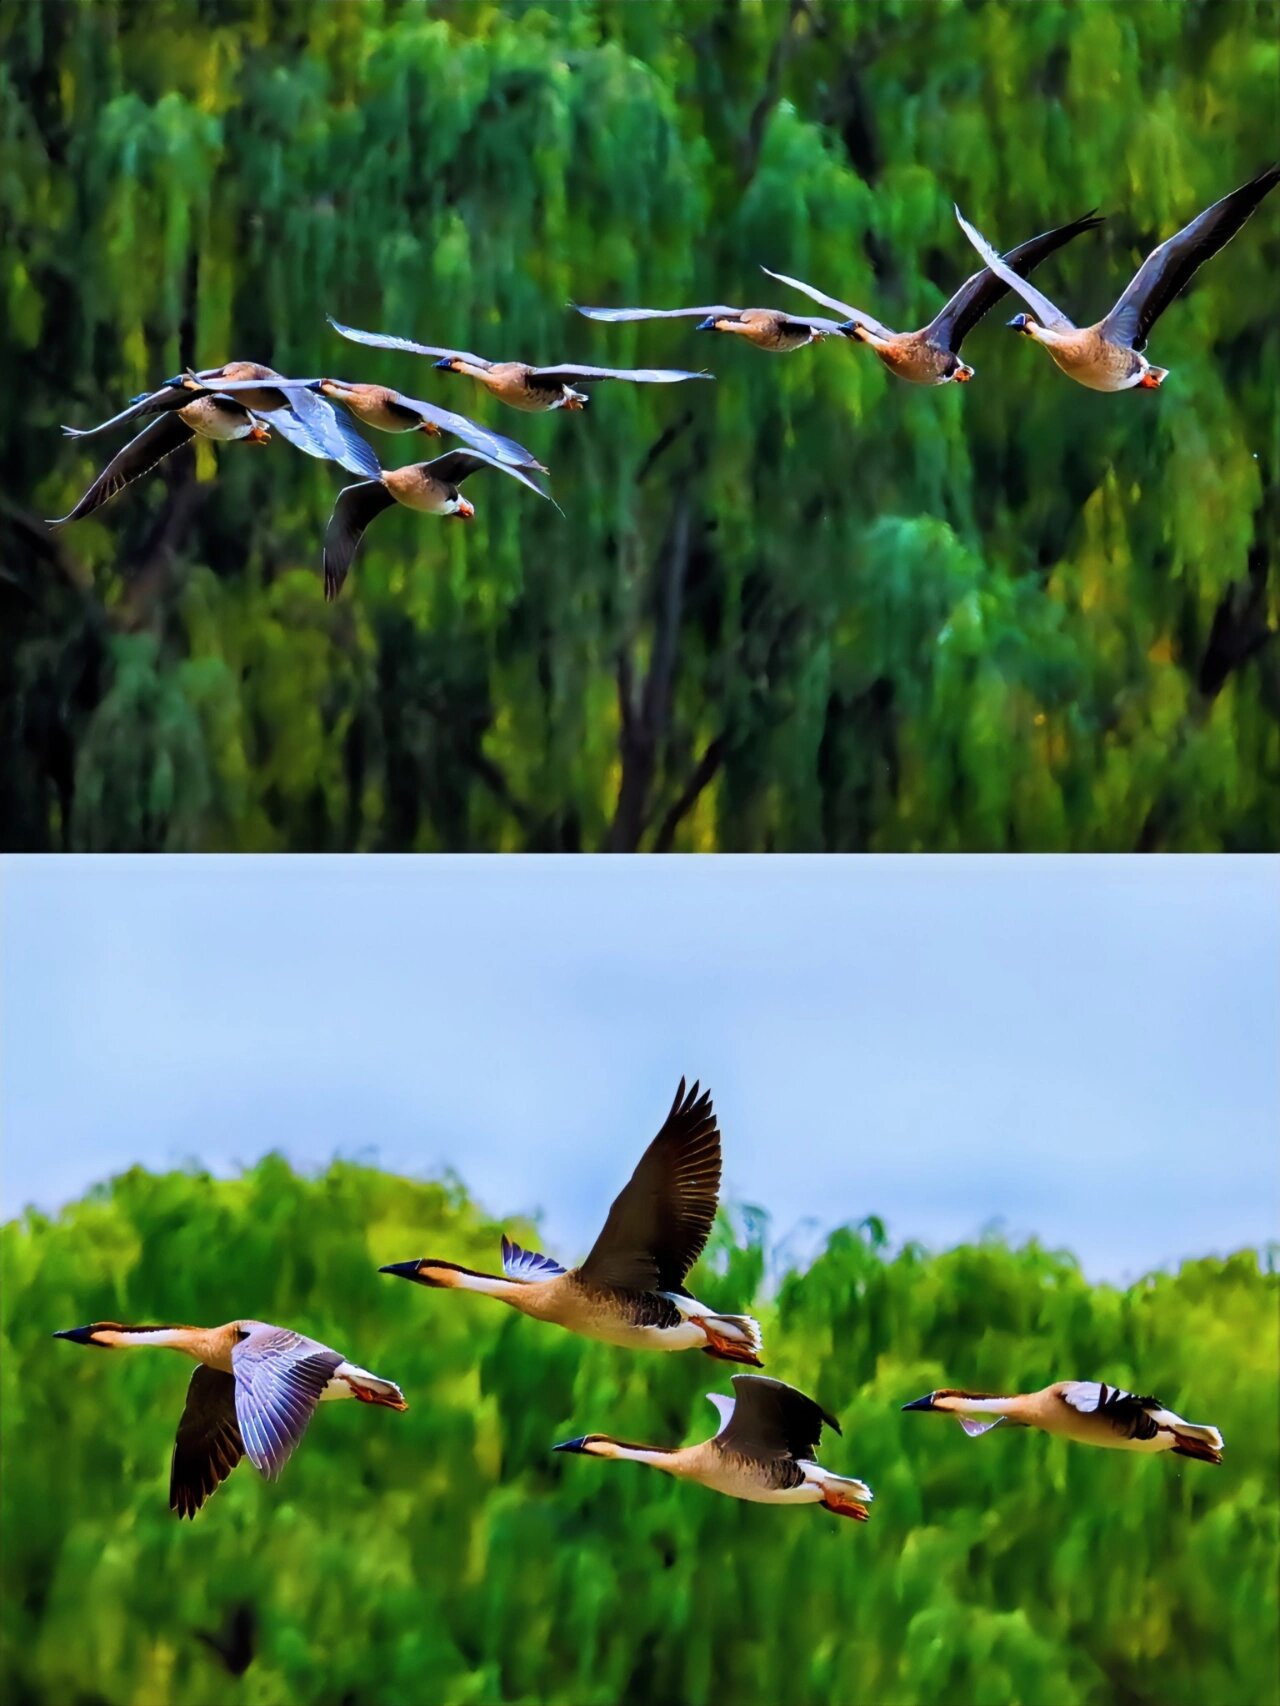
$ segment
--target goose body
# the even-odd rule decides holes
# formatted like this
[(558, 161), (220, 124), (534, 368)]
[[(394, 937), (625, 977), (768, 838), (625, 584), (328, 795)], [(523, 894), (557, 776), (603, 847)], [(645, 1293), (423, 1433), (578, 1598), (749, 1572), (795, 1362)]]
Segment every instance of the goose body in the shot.
[(591, 1252), (580, 1266), (569, 1270), (545, 1256), (525, 1249), (503, 1236), (501, 1275), (488, 1274), (433, 1257), (389, 1265), (381, 1270), (429, 1287), (469, 1291), (496, 1298), (525, 1315), (622, 1348), (679, 1351), (697, 1349), (719, 1359), (759, 1367), (759, 1326), (749, 1317), (719, 1315), (684, 1289), (685, 1276), (703, 1250), (715, 1215), (721, 1170), (719, 1135), (709, 1093), (700, 1096), (697, 1083), (687, 1092), (682, 1078), (669, 1115), (614, 1204)]
[[(1003, 278), (986, 266), (965, 281), (928, 325), (913, 332), (894, 332), (863, 311), (842, 302), (797, 279), (763, 268), (767, 274), (845, 316), (835, 328), (848, 338), (869, 345), (889, 372), (910, 383), (929, 385), (969, 381), (975, 370), (958, 355), (964, 338), (1010, 288)], [(1091, 214), (1025, 241), (1003, 257), (1006, 267), (1024, 277), (1050, 254), (1085, 231), (1098, 227), (1102, 220)]]
[(719, 332), (740, 337), (753, 346), (770, 353), (788, 353), (836, 333), (841, 329), (835, 320), (818, 317), (790, 315), (784, 311), (760, 308), (738, 309), (724, 305), (704, 306), (666, 310), (637, 308), (578, 307), (577, 311), (587, 318), (608, 323), (625, 323), (644, 320), (694, 318), (699, 320), (698, 330)]
[(180, 1517), (192, 1517), (245, 1455), (266, 1478), (276, 1478), (303, 1435), (317, 1403), (349, 1399), (402, 1411), (408, 1407), (397, 1385), (354, 1364), (326, 1345), (294, 1331), (246, 1318), (208, 1329), (190, 1326), (130, 1326), (106, 1321), (57, 1333), (53, 1336), (110, 1350), (149, 1346), (174, 1349), (201, 1364), (192, 1376), (178, 1430), (171, 1467), (170, 1506)]
[(339, 594), (366, 528), (375, 517), (396, 503), (414, 511), (466, 521), (475, 517), (474, 505), (459, 492), (460, 483), (480, 468), (493, 468), (510, 476), (545, 498), (549, 495), (523, 470), (474, 450), (452, 450), (429, 462), (410, 464), (394, 470), (380, 470), (375, 478), (344, 488), (339, 494), (326, 531), (322, 562), (325, 598), (333, 601)]
[(1008, 324), (1045, 348), (1060, 370), (1086, 388), (1104, 392), (1160, 388), (1170, 370), (1152, 365), (1142, 352), (1155, 322), (1204, 263), (1228, 243), (1280, 179), (1280, 166), (1272, 166), (1209, 207), (1150, 253), (1111, 310), (1096, 324), (1079, 329), (1054, 303), (1013, 270), (956, 207), (956, 218), (987, 266), (1025, 301), (1037, 318), (1019, 312)]
[(809, 1397), (784, 1383), (762, 1376), (734, 1375), (734, 1397), (707, 1395), (720, 1414), (721, 1426), (715, 1436), (692, 1447), (670, 1448), (635, 1445), (595, 1433), (562, 1443), (553, 1449), (621, 1461), (639, 1462), (745, 1502), (782, 1505), (821, 1504), (834, 1515), (867, 1521), (872, 1493), (863, 1481), (833, 1474), (814, 1459), (824, 1422), (840, 1433), (839, 1422)]
[(269, 442), (271, 429), (245, 406), (227, 395), (201, 395), (161, 414), (112, 458), (68, 514), (50, 521), (50, 526), (61, 526), (91, 514), (198, 434), (221, 444), (238, 441)]
[(585, 409), (591, 398), (575, 386), (609, 380), (637, 383), (676, 383), (691, 379), (710, 378), (710, 374), (668, 369), (616, 369), (568, 364), (537, 366), (519, 362), (493, 362), (471, 352), (427, 345), (388, 334), (364, 332), (330, 319), (330, 324), (346, 339), (373, 347), (394, 349), (435, 358), (435, 367), (472, 378), (503, 403), (526, 412), (545, 412), (558, 409), (577, 411)]
[(968, 1434), (978, 1436), (1003, 1423), (1036, 1428), (1055, 1436), (1098, 1447), (1148, 1453), (1170, 1452), (1215, 1464), (1222, 1462), (1223, 1440), (1217, 1428), (1185, 1421), (1152, 1396), (1141, 1397), (1106, 1383), (1061, 1380), (1033, 1393), (1001, 1396), (943, 1388), (902, 1407), (907, 1410), (925, 1410), (954, 1415)]

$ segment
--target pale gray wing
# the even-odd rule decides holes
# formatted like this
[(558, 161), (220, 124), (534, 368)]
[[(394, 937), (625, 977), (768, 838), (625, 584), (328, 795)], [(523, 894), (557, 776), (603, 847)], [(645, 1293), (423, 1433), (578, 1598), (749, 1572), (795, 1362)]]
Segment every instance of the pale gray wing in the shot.
[(611, 323), (621, 323), (657, 319), (669, 319), (732, 315), (738, 314), (740, 310), (725, 304), (665, 310), (634, 308), (585, 307), (577, 304), (571, 304), (581, 315), (596, 320)]
[(457, 357), (482, 367), (491, 366), (491, 362), (470, 352), (441, 346), (428, 346), (412, 340), (388, 334), (372, 333), (345, 326), (329, 316), (329, 324), (341, 335), (351, 341), (368, 346), (398, 350), (438, 358)]
[(618, 370), (600, 367), (564, 364), (533, 369), (534, 378), (553, 378), (571, 384), (577, 381), (586, 383), (610, 379), (642, 383), (675, 383), (693, 379), (713, 379), (714, 375), (706, 371), (695, 372), (686, 370), (644, 369)]
[(452, 450), (424, 464), (433, 476), (444, 482), (458, 485), (471, 474), (482, 468), (491, 468), (504, 473), (550, 501), (549, 495), (524, 469), (499, 460), (479, 450)]
[[(931, 341), (958, 354), (963, 339), (994, 305), (1007, 294), (1007, 285), (986, 267), (970, 275), (925, 329)], [(1025, 277), (1050, 254), (1083, 232), (1099, 227), (1103, 221), (1092, 212), (1072, 222), (1038, 235), (1014, 247), (1002, 257), (1004, 263)]]
[(629, 1291), (681, 1291), (687, 1273), (704, 1248), (715, 1217), (721, 1178), (720, 1137), (709, 1091), (700, 1095), (697, 1082), (688, 1092), (682, 1078), (665, 1123), (642, 1156), (631, 1177), (612, 1204), (604, 1226), (579, 1271), (590, 1281)]
[(291, 388), (290, 397), (291, 410), (272, 412), (271, 423), (279, 428), (280, 421), (291, 413), (319, 446), (318, 454), (359, 476), (369, 479), (379, 479), (382, 470), (376, 453), (360, 434), (345, 411), (336, 409), (326, 398), (311, 390)]
[(1102, 324), (1107, 337), (1141, 351), (1156, 320), (1186, 286), (1200, 266), (1228, 243), (1280, 179), (1280, 166), (1273, 166), (1215, 203), (1151, 252)]
[(327, 527), (323, 548), (322, 564), (325, 600), (337, 599), (365, 530), (373, 519), (396, 501), (380, 480), (371, 480), (343, 488), (339, 493)]
[(130, 483), (144, 475), (194, 436), (194, 430), (175, 413), (167, 413), (151, 423), (115, 456), (66, 516), (50, 519), (49, 526), (59, 526), (84, 517), (103, 505)]
[(236, 1415), (247, 1456), (264, 1476), (273, 1479), (279, 1474), (301, 1438), (334, 1371), (344, 1360), (339, 1354), (313, 1340), (286, 1329), (260, 1324), (247, 1328), (232, 1350)]
[(146, 415), (179, 409), (191, 400), (191, 392), (184, 387), (165, 385), (154, 392), (134, 399), (124, 410), (109, 419), (89, 429), (77, 429), (63, 425), (61, 430), (65, 436), (75, 439), (89, 438), (100, 434), (116, 426)]
[(839, 1422), (812, 1399), (782, 1382), (769, 1377), (737, 1375), (731, 1378), (736, 1397), (730, 1413), (721, 1412), (725, 1421), (715, 1438), (721, 1449), (766, 1462), (788, 1459), (813, 1460), (824, 1424), (840, 1432)]
[(990, 270), (1021, 297), (1035, 313), (1041, 324), (1047, 328), (1063, 331), (1075, 329), (1073, 322), (1044, 295), (1009, 266), (986, 239), (967, 221), (956, 206), (954, 210), (959, 224)]
[(192, 1518), (246, 1454), (237, 1419), (235, 1393), (236, 1383), (233, 1375), (201, 1365), (193, 1372), (177, 1433), (171, 1464), (170, 1507), (180, 1518)]
[(549, 471), (528, 450), (513, 439), (478, 423), (461, 414), (428, 402), (397, 393), (400, 400), (427, 420), (468, 443), (488, 456), (497, 463), (544, 473)]
[[(893, 335), (891, 331), (865, 312), (840, 301), (798, 279), (775, 272), (765, 266), (760, 269), (771, 277), (806, 295), (815, 301), (834, 310), (848, 320), (861, 324), (877, 336), (888, 337)], [(814, 325), (826, 327), (828, 322), (815, 320)]]

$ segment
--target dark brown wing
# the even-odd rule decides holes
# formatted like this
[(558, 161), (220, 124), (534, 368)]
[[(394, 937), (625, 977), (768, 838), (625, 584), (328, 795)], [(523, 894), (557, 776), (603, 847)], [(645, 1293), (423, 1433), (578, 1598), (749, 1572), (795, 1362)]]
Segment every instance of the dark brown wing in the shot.
[(364, 531), (375, 517), (396, 502), (381, 481), (369, 480), (346, 487), (338, 495), (326, 532), (323, 551), (324, 598), (330, 602), (339, 595)]
[(722, 1449), (769, 1463), (782, 1459), (812, 1459), (817, 1449), (824, 1423), (840, 1433), (839, 1422), (808, 1396), (777, 1380), (762, 1376), (734, 1375), (735, 1401), (732, 1416), (715, 1439)]
[[(194, 436), (193, 429), (175, 413), (167, 413), (151, 423), (113, 458), (70, 512), (49, 522), (50, 526), (58, 526), (84, 517), (105, 504), (128, 484), (144, 475)], [(183, 401), (191, 401), (189, 393)]]
[(438, 358), (458, 357), (478, 366), (487, 367), (493, 365), (486, 359), (465, 351), (443, 347), (424, 345), (412, 340), (387, 334), (367, 332), (343, 325), (329, 316), (329, 324), (346, 339), (368, 346), (392, 349)]
[(571, 384), (575, 382), (589, 382), (612, 379), (640, 383), (676, 383), (691, 379), (711, 379), (715, 376), (706, 372), (694, 372), (686, 370), (645, 369), (617, 370), (591, 366), (564, 365), (539, 367), (532, 370), (533, 378), (541, 380), (552, 379)]
[[(965, 336), (1011, 288), (987, 267), (968, 278), (925, 330), (932, 343), (957, 354)], [(1001, 259), (1021, 277), (1025, 277), (1050, 254), (1083, 232), (1099, 227), (1103, 221), (1092, 212), (1072, 222), (1029, 239), (1007, 252)]]
[(721, 1161), (719, 1134), (709, 1092), (700, 1096), (697, 1082), (687, 1094), (683, 1078), (665, 1123), (640, 1160), (629, 1182), (615, 1199), (602, 1230), (579, 1272), (589, 1281), (629, 1291), (679, 1291), (691, 1266), (702, 1252), (714, 1220), (720, 1187)]
[(1280, 179), (1280, 165), (1273, 165), (1254, 179), (1228, 194), (1151, 252), (1102, 324), (1103, 333), (1114, 341), (1141, 351), (1156, 320), (1188, 283), (1202, 264), (1220, 250), (1237, 232)]
[(146, 415), (179, 409), (191, 400), (192, 394), (184, 385), (164, 385), (154, 392), (137, 398), (121, 412), (107, 420), (89, 429), (79, 429), (63, 426), (62, 430), (65, 436), (75, 439), (88, 438), (98, 435), (116, 426)]
[(655, 310), (643, 308), (629, 308), (585, 307), (573, 304), (577, 312), (588, 318), (609, 323), (621, 323), (657, 319), (736, 315), (739, 309), (725, 305), (714, 305), (666, 310)]
[(171, 1466), (170, 1507), (181, 1518), (192, 1518), (246, 1454), (235, 1409), (235, 1380), (232, 1375), (201, 1365), (193, 1372), (176, 1437)]
[(1104, 1383), (1076, 1382), (1072, 1389), (1060, 1395), (1064, 1403), (1081, 1413), (1093, 1413), (1108, 1420), (1118, 1435), (1128, 1439), (1151, 1439), (1159, 1432), (1157, 1422), (1149, 1412), (1165, 1408), (1155, 1396), (1139, 1396)]

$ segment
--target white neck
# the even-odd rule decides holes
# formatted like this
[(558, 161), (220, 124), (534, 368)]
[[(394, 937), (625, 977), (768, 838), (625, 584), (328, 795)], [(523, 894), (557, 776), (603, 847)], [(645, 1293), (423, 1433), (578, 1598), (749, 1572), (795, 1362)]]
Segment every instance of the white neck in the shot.
[(103, 1330), (95, 1335), (95, 1343), (113, 1347), (131, 1347), (137, 1345), (150, 1345), (187, 1350), (191, 1329), (176, 1327), (136, 1331)]
[(976, 1416), (1008, 1416), (1016, 1406), (1017, 1400), (1009, 1397), (989, 1397), (991, 1398), (952, 1399), (949, 1404), (952, 1413)]
[(494, 1297), (513, 1303), (519, 1295), (527, 1291), (526, 1284), (501, 1276), (447, 1269), (442, 1271), (445, 1287), (449, 1289), (459, 1289)]
[(605, 1455), (614, 1459), (643, 1463), (673, 1473), (673, 1453), (640, 1447), (634, 1447), (611, 1443), (606, 1452), (597, 1452), (593, 1455)]

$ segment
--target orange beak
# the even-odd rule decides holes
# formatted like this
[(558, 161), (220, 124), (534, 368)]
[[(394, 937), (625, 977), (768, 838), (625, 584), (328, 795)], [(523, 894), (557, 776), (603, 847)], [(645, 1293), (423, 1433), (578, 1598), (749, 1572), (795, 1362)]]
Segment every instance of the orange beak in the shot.
[(473, 520), (475, 513), (474, 505), (464, 498), (460, 498), (458, 507), (454, 514), (454, 518), (466, 521)]

